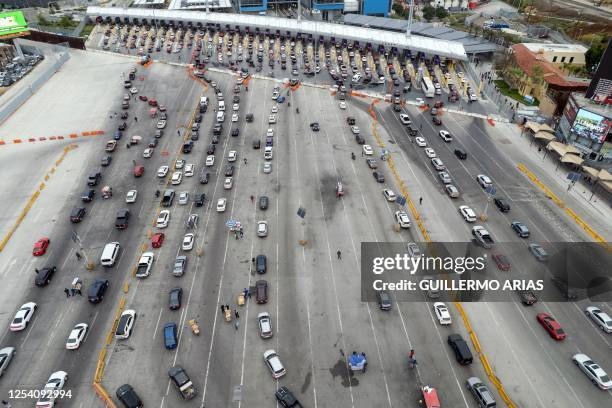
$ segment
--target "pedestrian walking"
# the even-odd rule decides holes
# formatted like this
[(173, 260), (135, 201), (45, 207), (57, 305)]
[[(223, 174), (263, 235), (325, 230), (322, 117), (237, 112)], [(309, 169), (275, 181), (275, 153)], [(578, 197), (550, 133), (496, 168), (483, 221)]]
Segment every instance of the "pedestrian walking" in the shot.
[(222, 314), (223, 314), (225, 310), (225, 306), (223, 305), (220, 306), (220, 307)]
[(65, 288), (64, 291), (66, 295), (67, 298), (70, 297), (70, 292), (68, 288)]
[(75, 296), (76, 293), (76, 289), (72, 288), (70, 288), (70, 296)]
[(181, 137), (180, 136), (180, 130), (177, 130), (177, 136)]
[(39, 273), (39, 269), (37, 268), (35, 268), (36, 275), (37, 274)]
[(255, 264), (255, 259), (254, 256), (252, 259), (252, 263)]
[(252, 203), (254, 203), (254, 197), (252, 194), (250, 197)]
[(237, 331), (239, 327), (239, 321), (238, 319), (236, 320), (234, 326), (235, 324), (235, 330)]
[(410, 350), (409, 359), (413, 359), (414, 357), (415, 352), (414, 349), (412, 349)]
[(134, 117), (134, 121), (137, 122), (138, 122), (138, 118), (136, 117)]
[(76, 293), (80, 296), (82, 296), (82, 292), (81, 289), (77, 289), (79, 288), (75, 289)]
[(421, 196), (419, 199), (419, 204), (421, 205), (423, 200)]
[(230, 310), (229, 304), (226, 304), (225, 307), (226, 310)]
[(239, 313), (237, 309), (234, 309), (234, 314), (236, 319), (239, 319), (240, 318)]
[(420, 123), (420, 129), (422, 132), (422, 123)]
[(244, 158), (244, 164), (247, 165), (247, 158)]
[(240, 238), (243, 238), (244, 234), (243, 230), (241, 228), (240, 232), (239, 230)]
[(77, 260), (81, 260), (81, 256), (82, 257), (80, 253), (79, 252), (75, 252), (75, 257), (76, 255)]
[(342, 259), (341, 256), (342, 255), (340, 250), (338, 250), (337, 253), (337, 259), (340, 260)]

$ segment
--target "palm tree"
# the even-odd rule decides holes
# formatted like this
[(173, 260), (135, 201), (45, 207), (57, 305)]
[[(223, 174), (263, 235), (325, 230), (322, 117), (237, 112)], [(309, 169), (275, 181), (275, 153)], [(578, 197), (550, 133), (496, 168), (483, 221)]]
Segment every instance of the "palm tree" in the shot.
[(537, 84), (541, 84), (543, 81), (544, 72), (541, 66), (537, 65), (533, 67), (532, 72), (532, 78), (533, 82)]

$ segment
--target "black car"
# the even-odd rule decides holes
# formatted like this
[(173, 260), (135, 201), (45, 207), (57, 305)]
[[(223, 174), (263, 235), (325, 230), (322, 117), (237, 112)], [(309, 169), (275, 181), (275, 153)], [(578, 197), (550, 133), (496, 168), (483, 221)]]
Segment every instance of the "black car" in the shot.
[(179, 310), (182, 304), (182, 296), (183, 292), (182, 288), (178, 287), (177, 287), (170, 289), (169, 296), (169, 308), (172, 310)]
[(194, 199), (194, 203), (196, 207), (201, 207), (204, 205), (205, 199), (205, 194), (201, 193), (200, 194), (196, 194)]
[(203, 115), (201, 114), (199, 114), (195, 116), (194, 121), (197, 123), (201, 123), (203, 118)]
[(213, 135), (220, 135), (223, 128), (222, 124), (218, 123), (214, 125), (213, 130)]
[(191, 152), (193, 148), (194, 144), (193, 141), (189, 141), (185, 143), (184, 143), (182, 147), (182, 152), (185, 154), (187, 154)]
[(258, 255), (255, 259), (256, 272), (259, 274), (263, 274), (266, 273), (267, 269), (267, 259), (265, 255)]
[(128, 209), (121, 209), (117, 211), (115, 226), (118, 229), (125, 229), (127, 228), (129, 224), (130, 212)]
[(207, 106), (205, 105), (200, 105), (199, 108), (199, 113), (205, 113), (207, 110)]
[(361, 145), (365, 144), (365, 140), (361, 135), (357, 134), (356, 136), (355, 134), (355, 139), (358, 144)]
[(246, 116), (246, 121), (249, 122), (253, 122), (254, 117), (252, 113), (248, 113)]
[(160, 138), (162, 137), (164, 133), (163, 129), (156, 129), (154, 136), (156, 138)]
[(239, 136), (240, 130), (239, 128), (234, 128), (232, 131), (231, 135), (232, 137), (236, 137)]
[(240, 101), (240, 97), (238, 95), (234, 95), (233, 98), (233, 103), (239, 103)]
[(199, 132), (197, 131), (192, 131), (191, 134), (190, 139), (193, 141), (197, 141), (199, 138)]
[(101, 172), (93, 172), (88, 175), (87, 185), (90, 186), (96, 186), (101, 179), (102, 177)]
[(229, 177), (233, 176), (234, 172), (234, 166), (232, 165), (228, 165), (226, 168), (225, 172), (225, 176), (228, 177)]
[(433, 116), (432, 119), (433, 123), (438, 126), (442, 125), (442, 121), (436, 116)]
[(253, 139), (252, 146), (253, 144), (253, 149), (260, 149), (261, 141), (258, 139)]
[(386, 311), (390, 310), (392, 306), (391, 298), (388, 292), (384, 291), (377, 291), (376, 293), (377, 301), (378, 305), (381, 310)]
[(124, 122), (122, 123), (118, 126), (118, 130), (121, 131), (123, 131), (127, 129), (127, 124), (128, 123)]
[(501, 212), (509, 212), (510, 210), (510, 206), (508, 202), (503, 198), (497, 198), (497, 196), (494, 200), (495, 205), (498, 207)]
[(219, 135), (213, 135), (211, 139), (211, 143), (216, 145), (217, 144), (219, 143)]
[(113, 139), (117, 141), (121, 139), (123, 135), (121, 130), (118, 130), (114, 132)]
[(455, 354), (456, 360), (462, 365), (468, 365), (472, 363), (473, 357), (468, 345), (465, 341), (460, 334), (450, 334), (447, 339), (448, 344), (453, 350)]
[(158, 143), (158, 139), (156, 138), (151, 138), (148, 143), (148, 147), (153, 148), (155, 148), (156, 147)]
[(107, 155), (103, 157), (101, 161), (101, 166), (105, 167), (109, 165), (112, 161), (112, 157), (111, 155)]
[(95, 195), (95, 190), (93, 189), (87, 189), (89, 190), (85, 190), (81, 195), (81, 198), (83, 202), (90, 202), (94, 199)]
[(73, 223), (79, 223), (84, 217), (86, 213), (86, 209), (83, 207), (75, 207), (71, 212), (70, 217), (70, 221)]
[(259, 199), (259, 207), (261, 210), (265, 210), (268, 208), (269, 200), (267, 196), (260, 196)]
[(302, 408), (301, 404), (287, 387), (283, 386), (278, 389), (275, 393), (275, 397), (282, 407), (287, 408)]
[(385, 181), (385, 179), (383, 174), (376, 171), (372, 172), (373, 176), (378, 183), (384, 183)]
[(53, 267), (45, 267), (40, 270), (36, 269), (36, 272), (35, 285), (39, 287), (43, 287), (49, 284), (49, 283), (53, 276), (56, 271), (56, 266), (51, 266)]
[(88, 298), (89, 302), (94, 303), (99, 303), (103, 300), (105, 292), (109, 285), (109, 280), (98, 279), (93, 282), (89, 288), (88, 294)]
[(320, 127), (318, 122), (314, 122), (310, 124), (310, 127), (312, 131), (318, 132), (320, 129)]
[(216, 145), (214, 144), (209, 144), (207, 150), (207, 154), (210, 155), (214, 154), (216, 150)]
[(455, 148), (454, 153), (457, 157), (457, 158), (461, 160), (465, 160), (467, 157), (467, 153), (460, 149), (456, 149)]
[(134, 390), (132, 386), (128, 384), (124, 384), (116, 390), (116, 394), (117, 398), (121, 401), (126, 408), (142, 408), (143, 404), (141, 400)]

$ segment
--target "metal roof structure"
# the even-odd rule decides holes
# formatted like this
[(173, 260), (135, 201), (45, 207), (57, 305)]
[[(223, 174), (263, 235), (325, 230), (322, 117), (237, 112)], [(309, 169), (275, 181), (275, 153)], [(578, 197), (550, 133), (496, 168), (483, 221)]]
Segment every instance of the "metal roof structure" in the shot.
[[(481, 37), (475, 37), (466, 32), (456, 30), (446, 26), (439, 26), (432, 23), (413, 22), (411, 29), (413, 35), (429, 37), (441, 40), (461, 43), (464, 49), (467, 54), (473, 54), (491, 52), (497, 50), (499, 46)], [(344, 17), (344, 24), (354, 26), (361, 26), (385, 30), (401, 32), (406, 32), (408, 25), (408, 21), (381, 17), (376, 17), (353, 14), (346, 14)]]
[(357, 27), (318, 21), (299, 20), (276, 17), (242, 14), (219, 13), (177, 10), (107, 7), (92, 6), (87, 8), (88, 17), (95, 18), (99, 16), (104, 18), (139, 19), (172, 21), (196, 24), (200, 23), (204, 24), (208, 23), (244, 27), (286, 31), (294, 33), (310, 34), (315, 37), (320, 36), (327, 38), (331, 37), (390, 47), (396, 47), (401, 50), (407, 49), (411, 51), (437, 55), (457, 60), (467, 60), (467, 55), (463, 45), (459, 42), (442, 40), (415, 35), (408, 36), (404, 33), (363, 27)]

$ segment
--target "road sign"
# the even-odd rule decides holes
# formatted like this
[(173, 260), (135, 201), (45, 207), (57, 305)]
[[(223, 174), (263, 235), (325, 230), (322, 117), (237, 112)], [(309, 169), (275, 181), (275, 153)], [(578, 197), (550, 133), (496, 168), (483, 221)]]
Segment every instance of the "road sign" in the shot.
[(297, 215), (301, 217), (301, 218), (305, 218), (306, 210), (302, 207), (300, 207), (297, 212)]

